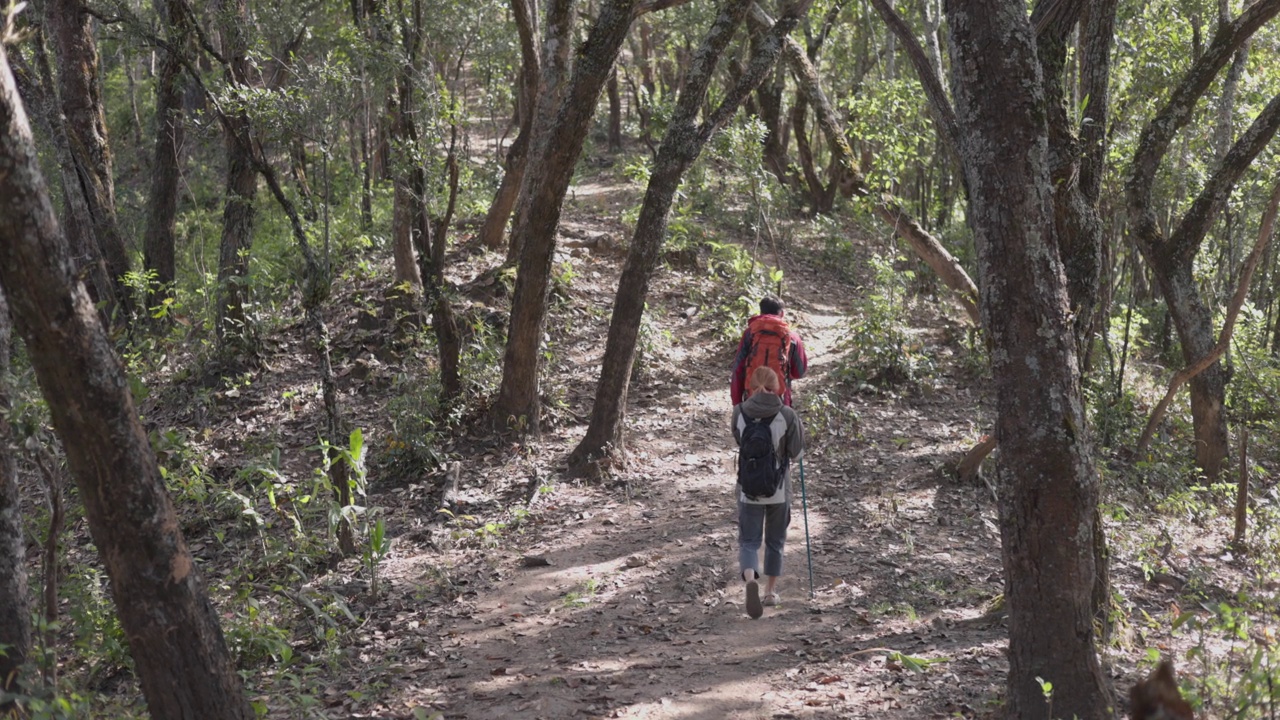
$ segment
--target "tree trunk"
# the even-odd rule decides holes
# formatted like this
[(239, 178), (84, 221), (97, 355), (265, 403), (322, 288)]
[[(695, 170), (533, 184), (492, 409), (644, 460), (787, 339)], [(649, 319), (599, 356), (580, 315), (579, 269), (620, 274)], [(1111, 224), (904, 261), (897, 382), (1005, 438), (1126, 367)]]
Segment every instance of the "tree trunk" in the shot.
[[(248, 263), (256, 212), (255, 204), (258, 187), (258, 175), (252, 160), (250, 120), (243, 112), (235, 112), (224, 126), (224, 140), (227, 156), (226, 192), (218, 269), (218, 303), (215, 326), (220, 349), (225, 358), (254, 363), (256, 354), (256, 341), (245, 311), (247, 297)], [(245, 24), (247, 20), (247, 0), (226, 0), (221, 28), (223, 45), (222, 52), (227, 61), (227, 79), (230, 84), (247, 88), (249, 68)]]
[[(423, 228), (415, 236), (417, 243), (417, 255), (421, 273), (424, 278), (424, 301), (431, 314), (433, 332), (436, 339), (440, 366), (441, 404), (447, 406), (460, 396), (462, 391), (460, 370), (461, 338), (452, 306), (449, 300), (444, 272), (444, 252), (446, 244), (447, 223), (440, 223), (435, 227), (431, 227), (425, 206), (420, 206), (417, 211)], [(457, 174), (456, 167), (452, 175), (453, 188), (456, 193)]]
[[(421, 161), (403, 162), (395, 174), (393, 204), (392, 232), (394, 265), (394, 279), (397, 286), (408, 283), (411, 293), (415, 293), (422, 288), (424, 279), (415, 259), (414, 248), (418, 241), (414, 236), (420, 229), (420, 215), (424, 200), (421, 195), (425, 190), (425, 182), (418, 179), (422, 174)], [(420, 49), (413, 39), (404, 38), (405, 45), (416, 44), (411, 48), (407, 48), (402, 67), (396, 78), (396, 94), (394, 100), (394, 118), (393, 132), (395, 139), (406, 147), (415, 148), (408, 156), (415, 158), (418, 138), (413, 116), (413, 78), (418, 69), (416, 65)]]
[(652, 110), (655, 100), (656, 86), (653, 69), (654, 61), (654, 55), (652, 37), (652, 28), (648, 20), (640, 20), (638, 24), (639, 46), (639, 52), (635, 54), (635, 61), (640, 71), (641, 79), (640, 86), (644, 94), (643, 98), (638, 97), (637, 108), (641, 138), (648, 145), (650, 140)]
[[(394, 184), (392, 227), (394, 266), (394, 280), (396, 287), (407, 283), (412, 294), (422, 287), (421, 273), (416, 263), (414, 252), (415, 241), (413, 237), (415, 230), (415, 219), (420, 203), (414, 194), (407, 177), (398, 177)], [(402, 112), (407, 115), (408, 109)]]
[[(1103, 227), (1096, 208), (1097, 196), (1089, 197), (1082, 191), (1081, 144), (1069, 113), (1076, 107), (1068, 87), (1067, 58), (1082, 5), (1061, 0), (1040, 0), (1031, 17), (1037, 33), (1037, 50), (1044, 80), (1048, 114), (1049, 168), (1054, 191), (1054, 216), (1060, 256), (1066, 273), (1068, 293), (1074, 318), (1073, 332), (1077, 345), (1077, 354), (1082, 357), (1089, 344), (1102, 274)], [(1099, 95), (1089, 98), (1087, 122), (1082, 124), (1081, 136), (1091, 123), (1105, 129), (1108, 117), (1106, 82), (1109, 72), (1109, 53), (1115, 8), (1114, 0), (1093, 5), (1095, 37), (1084, 39), (1093, 56), (1087, 59), (1091, 71), (1089, 87)], [(1102, 154), (1093, 152), (1086, 156), (1090, 161), (1101, 163)], [(1104, 142), (1104, 136), (1096, 132), (1091, 137), (1094, 142)], [(1093, 174), (1100, 174), (1101, 165), (1090, 169)]]
[[(1219, 358), (1225, 354), (1229, 348), (1236, 320), (1247, 297), (1252, 278), (1268, 248), (1269, 242), (1274, 230), (1277, 212), (1280, 207), (1280, 182), (1273, 189), (1262, 216), (1258, 240), (1242, 267), (1236, 290), (1226, 310), (1222, 329), (1214, 346), (1206, 353), (1199, 355), (1194, 362), (1175, 373), (1164, 396), (1152, 412), (1136, 448), (1138, 455), (1144, 454), (1156, 428), (1168, 407), (1183, 383), (1216, 364)], [(1219, 406), (1218, 413), (1222, 412)]]
[[(906, 213), (891, 195), (885, 194), (874, 207), (875, 213), (888, 224), (939, 277), (947, 286), (957, 293), (959, 301), (975, 325), (980, 325), (977, 287), (957, 260), (930, 234)], [(797, 43), (785, 39), (783, 55), (802, 89), (801, 96), (811, 102), (818, 115), (818, 123), (825, 135), (834, 158), (845, 171), (840, 177), (840, 191), (843, 196), (866, 195), (868, 191), (847, 137), (822, 87), (815, 67)], [(929, 95), (938, 106), (934, 114), (945, 119), (946, 135), (953, 143), (957, 132), (953, 113), (941, 90), (940, 80), (934, 78), (921, 81), (938, 89)], [(757, 5), (753, 7), (752, 22), (758, 26), (769, 19)], [(886, 7), (891, 17), (897, 17)], [(923, 52), (913, 53), (923, 57)]]
[[(1239, 83), (1247, 67), (1249, 55), (1249, 42), (1245, 41), (1237, 50), (1224, 80), (1215, 110), (1212, 146), (1215, 159), (1221, 160), (1229, 150), (1234, 136), (1234, 119)], [(1230, 2), (1226, 0), (1219, 0), (1219, 26), (1226, 26), (1230, 24)], [(1246, 5), (1250, 0), (1245, 0)]]
[(36, 120), (49, 137), (60, 173), (65, 222), (64, 230), (67, 234), (73, 260), (78, 275), (85, 275), (89, 277), (88, 289), (95, 304), (102, 303), (104, 318), (108, 323), (113, 316), (119, 316), (115, 294), (108, 270), (93, 234), (93, 220), (84, 194), (80, 189), (80, 182), (66, 129), (66, 123), (57, 100), (53, 75), (49, 62), (42, 33), (37, 29), (34, 42), (36, 69), (27, 65), (20, 54), (15, 53), (12, 57), (19, 88), (29, 107), (34, 107)]
[[(416, 162), (396, 184), (397, 216), (402, 212), (412, 228), (406, 233), (413, 243), (408, 256), (412, 259), (416, 248), (416, 272), (420, 277), (425, 305), (431, 312), (433, 329), (437, 342), (443, 403), (448, 404), (461, 393), (459, 372), (460, 338), (445, 288), (444, 266), (447, 229), (456, 200), (458, 179), (457, 152), (457, 126), (446, 162), (448, 169), (448, 208), (437, 227), (433, 227), (426, 202), (428, 184), (423, 166)], [(400, 142), (409, 147), (416, 147), (419, 139), (412, 111), (416, 90), (414, 78), (420, 73), (417, 64), (423, 48), (422, 6), (415, 0), (411, 14), (401, 13), (404, 61), (396, 78), (396, 132)]]
[(39, 168), (26, 117), (19, 104), (4, 50), (0, 47), (0, 279), (59, 435), (63, 438), (69, 466), (77, 482), (93, 538), (111, 581), (111, 590), (151, 715), (158, 720), (205, 719), (247, 720), (254, 716), (243, 695), (240, 678), (225, 645), (215, 610), (206, 597), (198, 572), (183, 538), (146, 433), (138, 419), (123, 369), (82, 285), (71, 275), (67, 244), (59, 230)]
[[(162, 305), (165, 299), (171, 297), (176, 276), (175, 239), (174, 235), (179, 187), (179, 155), (184, 139), (183, 90), (178, 81), (182, 73), (181, 59), (173, 53), (161, 51), (161, 64), (156, 87), (156, 126), (151, 189), (148, 199), (146, 228), (144, 235), (144, 269), (154, 273), (154, 284), (148, 284), (145, 308), (150, 309)], [(173, 47), (185, 50), (187, 33), (184, 11), (179, 7), (171, 7), (175, 0), (155, 0), (156, 11), (165, 27), (168, 40)]]
[(625, 404), (648, 287), (664, 240), (668, 213), (684, 172), (694, 162), (709, 139), (732, 115), (773, 66), (786, 35), (796, 26), (808, 3), (793, 4), (765, 36), (753, 43), (753, 54), (747, 71), (703, 124), (697, 120), (718, 61), (755, 0), (727, 0), (722, 6), (703, 43), (694, 56), (674, 112), (653, 167), (616, 296), (591, 419), (586, 435), (570, 456), (570, 466), (581, 466), (625, 453), (623, 438)]
[(984, 325), (992, 341), (992, 372), (996, 388), (1002, 549), (1010, 627), (1009, 670), (1005, 715), (1011, 718), (1050, 717), (1039, 678), (1053, 682), (1052, 717), (1112, 718), (1111, 699), (1098, 659), (1093, 625), (1094, 551), (1099, 483), (1091, 459), (1069, 314), (1065, 275), (1056, 254), (1045, 111), (1046, 98), (1036, 63), (1036, 45), (1023, 3), (1018, 0), (948, 1), (946, 10), (952, 35), (954, 84), (961, 139), (960, 152), (970, 191), (970, 216), (978, 249)]
[[(1213, 314), (1193, 280), (1193, 267), (1196, 254), (1215, 216), (1224, 206), (1239, 179), (1280, 128), (1280, 95), (1276, 95), (1226, 154), (1198, 196), (1191, 204), (1167, 239), (1152, 224), (1140, 222), (1133, 233), (1137, 245), (1156, 277), (1182, 344), (1184, 360), (1188, 365), (1205, 356), (1214, 344)], [(1190, 386), (1196, 462), (1209, 479), (1216, 477), (1231, 452), (1224, 413), (1226, 377), (1220, 363), (1216, 363), (1192, 379)]]
[[(1224, 407), (1226, 379), (1221, 362), (1216, 362), (1189, 381), (1189, 389), (1195, 444), (1195, 458), (1197, 466), (1210, 478), (1217, 476), (1229, 454), (1228, 431)], [(1200, 297), (1199, 290), (1191, 274), (1191, 265), (1187, 263), (1174, 267), (1157, 268), (1153, 265), (1173, 323), (1181, 344), (1183, 360), (1189, 365), (1204, 356), (1215, 346), (1212, 315)]]
[(59, 94), (78, 180), (76, 187), (84, 196), (93, 226), (84, 230), (91, 232), (108, 272), (112, 292), (121, 312), (112, 322), (127, 324), (133, 312), (132, 298), (124, 277), (130, 269), (128, 254), (115, 215), (112, 161), (100, 89), (98, 52), (83, 0), (49, 0), (46, 16), (58, 63)]
[(512, 0), (512, 11), (516, 22), (522, 57), (520, 110), (520, 130), (507, 155), (503, 177), (479, 234), (480, 243), (494, 251), (502, 246), (508, 220), (515, 205), (527, 164), (530, 141), (536, 114), (542, 70), (536, 44), (534, 10), (526, 0)]
[[(522, 424), (536, 432), (539, 419), (538, 382), (539, 351), (546, 315), (546, 296), (562, 203), (584, 143), (597, 100), (631, 24), (633, 7), (638, 0), (605, 0), (574, 65), (572, 78), (547, 133), (535, 132), (531, 163), (541, 171), (535, 182), (526, 175), (512, 238), (513, 248), (520, 248), (520, 263), (514, 293), (500, 389), (493, 411), (496, 423), (515, 426)], [(538, 103), (542, 108), (546, 96)]]
[(774, 77), (763, 82), (756, 92), (755, 97), (758, 107), (758, 116), (765, 125), (767, 131), (763, 141), (763, 159), (765, 166), (777, 179), (782, 186), (796, 192), (801, 190), (800, 178), (796, 175), (787, 151), (787, 131), (782, 119), (782, 97), (786, 85), (784, 71), (780, 66)]
[(818, 215), (830, 212), (834, 195), (828, 193), (818, 174), (815, 164), (807, 118), (808, 101), (803, 91), (798, 90), (793, 104), (788, 115), (788, 122), (794, 133), (797, 145), (797, 155), (810, 209), (813, 214)]
[[(30, 655), (32, 638), (30, 597), (28, 585), (20, 501), (17, 483), (15, 452), (11, 426), (8, 418), (10, 409), (9, 384), (11, 327), (9, 309), (3, 290), (0, 290), (0, 646), (5, 646), (5, 652), (0, 654), (0, 695), (18, 692), (19, 674)], [(0, 702), (0, 716), (13, 709), (13, 705)]]
[(616, 65), (607, 82), (607, 93), (609, 104), (608, 139), (608, 147), (611, 152), (620, 152), (622, 148), (622, 142), (621, 101), (619, 89), (618, 71)]
[(432, 313), (434, 330), (438, 344), (441, 369), (442, 401), (447, 404), (454, 402), (461, 394), (461, 337), (449, 297), (449, 285), (445, 275), (445, 270), (448, 233), (458, 197), (460, 173), (459, 167), (458, 124), (452, 126), (452, 139), (446, 162), (448, 177), (448, 198), (444, 215), (433, 220), (431, 238), (431, 283), (427, 289), (434, 297)]
[[(531, 161), (545, 144), (557, 121), (557, 114), (567, 91), (566, 87), (571, 65), (575, 16), (573, 0), (551, 0), (546, 11), (542, 52), (537, 65), (540, 71), (536, 77), (536, 85), (529, 85), (522, 89), (527, 94), (531, 94), (529, 138), (519, 170), (520, 177), (513, 207), (514, 217), (507, 250), (506, 264), (513, 265), (518, 262), (522, 251), (523, 236), (515, 230), (527, 224), (527, 219), (520, 214), (528, 210), (527, 200), (531, 191), (528, 186), (538, 186), (541, 182), (541, 176), (530, 178), (525, 176), (525, 171)], [(532, 76), (526, 76), (525, 81), (530, 82)], [(592, 103), (600, 92), (598, 87)], [(527, 52), (522, 42), (522, 54)]]
[(369, 126), (367, 122), (358, 123), (360, 154), (360, 160), (359, 164), (362, 183), (360, 206), (361, 230), (367, 230), (373, 226), (372, 206), (373, 202), (371, 160), (369, 149)]

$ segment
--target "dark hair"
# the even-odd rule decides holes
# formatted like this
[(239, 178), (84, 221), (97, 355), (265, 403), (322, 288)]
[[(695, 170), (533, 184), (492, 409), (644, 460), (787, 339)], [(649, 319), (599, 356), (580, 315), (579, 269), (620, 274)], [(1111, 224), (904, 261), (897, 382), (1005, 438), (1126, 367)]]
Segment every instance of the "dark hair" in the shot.
[(781, 315), (785, 307), (783, 301), (775, 296), (771, 295), (766, 295), (760, 301), (759, 306), (761, 315)]

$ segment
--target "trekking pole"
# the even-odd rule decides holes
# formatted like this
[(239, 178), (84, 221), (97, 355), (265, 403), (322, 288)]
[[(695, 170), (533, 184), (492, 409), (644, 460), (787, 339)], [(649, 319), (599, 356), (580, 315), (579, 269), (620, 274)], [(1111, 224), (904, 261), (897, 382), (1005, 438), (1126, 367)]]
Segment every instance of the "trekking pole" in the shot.
[(810, 600), (815, 598), (813, 575), (812, 557), (807, 516), (807, 501), (805, 489), (803, 455), (800, 456), (799, 461), (800, 480), (802, 497), (802, 507), (804, 522), (809, 576)]

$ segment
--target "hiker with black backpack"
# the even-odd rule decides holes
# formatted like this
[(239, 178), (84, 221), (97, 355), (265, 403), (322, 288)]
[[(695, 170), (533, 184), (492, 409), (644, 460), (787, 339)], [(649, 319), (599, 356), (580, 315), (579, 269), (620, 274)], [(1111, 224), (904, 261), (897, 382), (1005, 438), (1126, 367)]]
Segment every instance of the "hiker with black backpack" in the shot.
[[(803, 428), (798, 414), (782, 402), (783, 383), (777, 372), (767, 367), (757, 367), (747, 379), (749, 397), (734, 407), (731, 426), (734, 437), (739, 446), (737, 495), (739, 536), (739, 564), (741, 576), (746, 585), (746, 610), (752, 619), (760, 618), (764, 605), (775, 606), (781, 602), (776, 585), (782, 569), (782, 556), (789, 524), (792, 493), (789, 469), (791, 460), (801, 460), (804, 446)], [(765, 583), (763, 598), (758, 582), (760, 576), (759, 553), (762, 542), (765, 546), (763, 568)]]
[(785, 321), (785, 307), (782, 299), (769, 295), (762, 298), (759, 304), (760, 314), (750, 318), (740, 340), (731, 375), (731, 401), (735, 406), (748, 398), (747, 380), (757, 367), (765, 366), (775, 370), (783, 381), (782, 403), (792, 407), (791, 380), (803, 378), (807, 370), (807, 357), (801, 337)]

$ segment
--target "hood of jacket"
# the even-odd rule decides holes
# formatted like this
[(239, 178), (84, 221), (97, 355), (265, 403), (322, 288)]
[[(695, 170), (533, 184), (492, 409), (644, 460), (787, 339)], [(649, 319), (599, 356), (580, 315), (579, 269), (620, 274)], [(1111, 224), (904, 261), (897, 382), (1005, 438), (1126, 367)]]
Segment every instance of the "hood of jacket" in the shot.
[(784, 406), (782, 398), (778, 395), (768, 392), (758, 392), (751, 396), (741, 404), (741, 411), (745, 416), (753, 418), (762, 418), (771, 416), (780, 412)]

